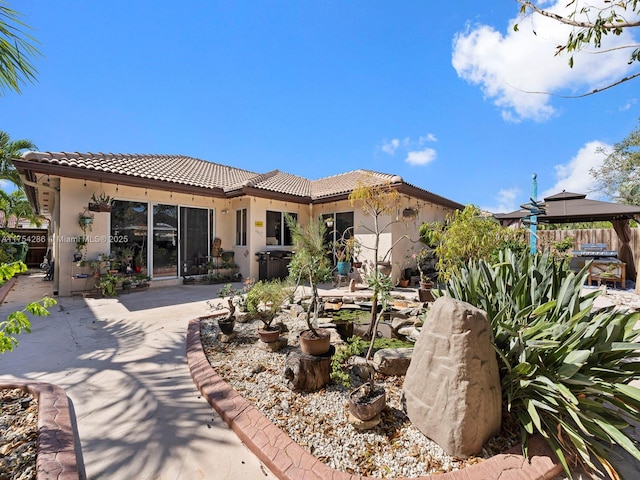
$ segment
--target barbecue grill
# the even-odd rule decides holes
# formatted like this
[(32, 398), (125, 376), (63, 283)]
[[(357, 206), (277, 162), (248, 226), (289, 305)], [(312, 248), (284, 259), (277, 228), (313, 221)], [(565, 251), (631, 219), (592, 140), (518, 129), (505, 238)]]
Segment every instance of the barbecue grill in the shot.
[(606, 258), (617, 257), (618, 252), (614, 250), (606, 250), (606, 244), (602, 243), (595, 243), (593, 244), (580, 244), (580, 250), (573, 250), (572, 254), (574, 257), (591, 258), (595, 259), (600, 258)]

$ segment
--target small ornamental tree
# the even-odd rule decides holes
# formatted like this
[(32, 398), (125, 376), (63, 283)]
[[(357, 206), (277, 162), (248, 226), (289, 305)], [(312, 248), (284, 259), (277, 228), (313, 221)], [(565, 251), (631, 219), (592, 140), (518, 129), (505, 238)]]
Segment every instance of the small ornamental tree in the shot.
[(376, 315), (380, 298), (385, 294), (384, 290), (379, 288), (387, 283), (378, 277), (378, 267), (381, 261), (385, 261), (396, 244), (409, 236), (403, 235), (380, 257), (380, 237), (390, 226), (399, 221), (394, 219), (388, 220), (383, 224), (385, 217), (400, 209), (400, 194), (387, 183), (380, 184), (368, 181), (366, 177), (358, 182), (356, 188), (349, 194), (349, 199), (352, 206), (359, 206), (364, 214), (370, 216), (373, 222), (373, 228), (361, 227), (373, 235), (374, 242), (373, 246), (363, 245), (360, 247), (373, 251), (374, 257), (374, 273), (368, 276), (368, 282), (373, 291), (370, 328), (367, 333), (368, 338), (375, 337), (375, 330), (377, 323)]
[(321, 218), (312, 218), (306, 226), (301, 226), (296, 219), (289, 215), (285, 215), (285, 220), (291, 232), (294, 251), (295, 253), (289, 265), (289, 276), (298, 286), (303, 282), (308, 282), (312, 291), (312, 298), (306, 316), (307, 326), (314, 336), (318, 336), (316, 329), (319, 312), (321, 307), (318, 289), (318, 283), (329, 280), (331, 276), (331, 263), (328, 255), (329, 247), (325, 243), (326, 226)]

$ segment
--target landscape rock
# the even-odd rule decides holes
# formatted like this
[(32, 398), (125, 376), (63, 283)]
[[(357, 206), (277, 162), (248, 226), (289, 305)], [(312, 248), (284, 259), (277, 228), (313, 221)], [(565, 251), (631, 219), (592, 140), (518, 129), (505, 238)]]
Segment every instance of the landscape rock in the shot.
[(392, 376), (400, 376), (405, 375), (409, 366), (413, 352), (413, 348), (386, 348), (376, 351), (373, 358), (373, 365), (376, 371), (382, 374)]
[(257, 347), (267, 351), (274, 352), (278, 351), (287, 346), (288, 342), (288, 338), (280, 336), (276, 341), (270, 342), (256, 342)]
[(492, 328), (485, 312), (469, 304), (447, 297), (440, 297), (433, 304), (414, 348), (414, 353), (403, 384), (402, 399), (403, 408), (412, 422), (421, 432), (441, 446), (447, 453), (464, 458), (479, 453), (487, 440), (500, 432), (501, 422), (501, 387), (496, 354), (492, 345)]
[(405, 315), (399, 314), (393, 314), (391, 321), (391, 325), (394, 332), (397, 332), (401, 328), (405, 326), (414, 324), (414, 319), (411, 318)]

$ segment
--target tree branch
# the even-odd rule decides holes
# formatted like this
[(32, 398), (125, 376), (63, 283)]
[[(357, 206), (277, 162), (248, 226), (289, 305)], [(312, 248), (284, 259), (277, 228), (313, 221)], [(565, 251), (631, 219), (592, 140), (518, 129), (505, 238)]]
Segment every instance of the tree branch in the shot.
[(537, 91), (530, 91), (522, 89), (517, 88), (512, 85), (506, 84), (515, 89), (524, 93), (533, 94), (547, 95), (556, 97), (560, 98), (571, 99), (575, 99), (582, 98), (596, 94), (607, 90), (630, 80), (640, 77), (640, 72), (631, 75), (623, 78), (613, 83), (601, 88), (597, 88), (589, 92), (578, 95), (564, 95), (556, 94), (551, 92)]
[[(596, 24), (592, 22), (585, 22), (579, 21), (550, 12), (542, 9), (537, 6), (530, 1), (516, 0), (521, 4), (526, 7), (545, 17), (553, 19), (567, 25), (583, 28), (595, 28)], [(640, 26), (640, 20), (635, 22), (617, 22), (614, 24), (609, 22), (600, 24), (599, 27), (605, 30), (610, 30), (631, 27), (636, 27)]]

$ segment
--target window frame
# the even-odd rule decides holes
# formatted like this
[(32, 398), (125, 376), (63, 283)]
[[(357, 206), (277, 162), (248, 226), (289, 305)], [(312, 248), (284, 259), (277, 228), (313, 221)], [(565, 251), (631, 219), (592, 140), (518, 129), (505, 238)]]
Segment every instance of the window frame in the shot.
[[(280, 226), (276, 236), (277, 243), (273, 244), (268, 244), (268, 246), (272, 246), (289, 247), (293, 246), (293, 241), (291, 231), (287, 224), (286, 225), (285, 215), (291, 215), (297, 222), (298, 216), (298, 212), (291, 212), (272, 210), (266, 210), (265, 215), (266, 220), (265, 225), (266, 232), (270, 232), (270, 227), (269, 220), (270, 214), (277, 214), (279, 217)], [(269, 238), (268, 233), (266, 238)]]
[(245, 207), (235, 210), (235, 246), (247, 246), (248, 242), (248, 209)]

